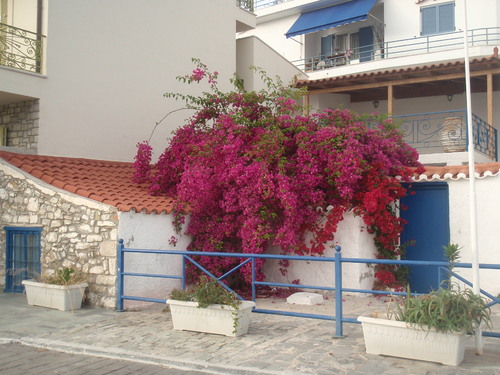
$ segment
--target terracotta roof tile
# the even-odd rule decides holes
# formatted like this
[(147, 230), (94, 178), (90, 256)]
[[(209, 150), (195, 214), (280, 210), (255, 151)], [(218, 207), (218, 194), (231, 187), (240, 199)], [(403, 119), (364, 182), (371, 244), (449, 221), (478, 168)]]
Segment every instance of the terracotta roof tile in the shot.
[[(140, 184), (135, 184), (130, 181), (133, 174), (132, 163), (85, 159), (55, 157), (39, 155), (25, 155), (12, 153), (0, 150), (0, 158), (38, 179), (72, 193), (114, 206), (120, 211), (127, 212), (133, 210), (137, 212), (154, 213), (170, 213), (172, 209), (172, 199), (164, 196), (152, 196), (148, 194), (146, 185)], [(414, 177), (414, 181), (426, 181), (468, 178), (469, 174), (468, 165), (462, 166), (447, 166), (441, 167), (427, 166), (422, 174)], [(500, 162), (475, 165), (476, 177), (481, 178), (500, 175)]]
[(90, 199), (114, 206), (120, 211), (127, 212), (132, 210), (149, 213), (170, 213), (173, 207), (171, 198), (160, 196), (150, 196), (146, 186), (132, 183), (131, 178), (133, 174), (132, 163), (76, 158), (57, 157), (41, 155), (30, 155), (18, 154), (4, 151), (0, 151), (0, 158), (38, 179), (53, 186)]
[[(455, 180), (469, 177), (469, 165), (460, 165), (458, 166), (444, 166), (440, 167), (432, 166), (426, 166), (423, 174), (413, 177), (417, 181), (445, 180), (450, 179)], [(476, 178), (484, 178), (484, 177), (500, 175), (500, 162), (491, 162), (493, 163), (477, 164), (475, 166), (475, 174)]]

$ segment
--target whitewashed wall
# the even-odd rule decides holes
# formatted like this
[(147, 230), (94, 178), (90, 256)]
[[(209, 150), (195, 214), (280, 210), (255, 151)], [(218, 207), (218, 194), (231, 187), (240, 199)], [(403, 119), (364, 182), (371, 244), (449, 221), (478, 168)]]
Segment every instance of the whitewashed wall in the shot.
[(244, 83), (245, 89), (250, 91), (253, 90), (258, 91), (262, 89), (267, 89), (259, 74), (255, 74), (250, 68), (252, 66), (264, 69), (268, 77), (275, 79), (279, 77), (285, 85), (292, 84), (295, 76), (300, 79), (304, 79), (305, 75), (291, 63), (271, 48), (265, 43), (257, 37), (245, 37), (237, 40), (237, 68), (238, 76), (243, 79)]
[[(125, 248), (140, 249), (165, 250), (185, 250), (190, 241), (189, 236), (178, 236), (175, 232), (172, 225), (172, 215), (160, 214), (149, 214), (129, 212), (120, 212), (119, 221), (118, 238), (123, 239)], [(150, 274), (175, 275), (180, 276), (182, 272), (182, 257), (174, 255), (142, 254), (126, 253), (125, 258), (125, 272), (132, 272)], [(142, 277), (126, 277), (124, 283), (124, 295), (153, 298), (166, 298), (172, 289), (182, 286), (179, 280)], [(145, 304), (142, 302), (124, 300), (124, 308), (131, 308)], [(179, 238), (176, 246), (169, 244), (169, 240), (173, 236)]]
[[(140, 213), (120, 213), (119, 222), (119, 237), (124, 239), (126, 247), (132, 248), (185, 250), (191, 238), (183, 235), (175, 248), (167, 242), (174, 233), (170, 215), (148, 215)], [(497, 197), (500, 186), (500, 174), (477, 179), (478, 218), (480, 263), (500, 264), (500, 239), (499, 224), (500, 202)], [(281, 274), (277, 261), (267, 260), (263, 269), (268, 282), (291, 283), (295, 280), (299, 280), (301, 284), (319, 286), (333, 286), (335, 274), (333, 263), (294, 261), (290, 262), (286, 275)], [(326, 251), (325, 256), (334, 256), (333, 246), (341, 245), (343, 257), (354, 258), (374, 258), (376, 253), (372, 235), (368, 234), (361, 217), (355, 216), (351, 213), (346, 213), (344, 219), (340, 224), (335, 238)], [(460, 178), (456, 180), (448, 179), (450, 195), (450, 233), (451, 242), (463, 246), (462, 255), (462, 262), (471, 262), (468, 201), (468, 180)], [(126, 257), (128, 272), (171, 274), (180, 274), (181, 270), (180, 256), (139, 255), (133, 254)], [(125, 292), (129, 295), (137, 295), (163, 299), (169, 294), (171, 289), (180, 285), (179, 281), (140, 278), (126, 281)], [(374, 281), (373, 269), (363, 264), (355, 264), (343, 263), (343, 284), (344, 288), (371, 289)], [(500, 275), (500, 271), (482, 270), (480, 275), (481, 287), (497, 296), (500, 292), (500, 286), (497, 281)], [(459, 269), (459, 273), (472, 280), (471, 271)], [(127, 301), (124, 306), (130, 308), (143, 304)], [(280, 254), (279, 248), (270, 248), (267, 253), (272, 254)]]
[[(263, 270), (267, 277), (266, 281), (270, 282), (285, 283), (291, 283), (295, 280), (299, 280), (299, 283), (303, 285), (322, 286), (334, 286), (335, 275), (334, 268), (334, 264), (329, 262), (319, 262), (291, 261), (287, 271), (286, 275), (282, 275), (279, 269), (278, 261), (273, 260), (266, 260)], [(342, 256), (348, 258), (374, 258), (376, 251), (372, 236), (366, 231), (362, 218), (349, 212), (344, 215), (344, 220), (339, 224), (337, 233), (333, 242), (327, 245), (325, 256), (333, 258), (335, 251), (333, 246), (340, 245), (342, 249)], [(366, 289), (372, 289), (374, 280), (373, 273), (373, 269), (363, 264), (355, 264), (343, 263), (343, 288)], [(280, 254), (280, 250), (276, 248), (271, 248), (268, 253), (275, 254)]]
[[(500, 201), (498, 197), (500, 190), (500, 172), (495, 175), (476, 179), (477, 214), (478, 226), (478, 237), (479, 263), (500, 264)], [(460, 178), (456, 180), (448, 180), (450, 196), (450, 241), (464, 247), (461, 251), (461, 261), (470, 263), (472, 259), (470, 241), (469, 189), (469, 179)], [(483, 289), (496, 296), (500, 295), (500, 270), (480, 270), (480, 284)], [(458, 273), (472, 282), (472, 275), (471, 270), (457, 269)]]

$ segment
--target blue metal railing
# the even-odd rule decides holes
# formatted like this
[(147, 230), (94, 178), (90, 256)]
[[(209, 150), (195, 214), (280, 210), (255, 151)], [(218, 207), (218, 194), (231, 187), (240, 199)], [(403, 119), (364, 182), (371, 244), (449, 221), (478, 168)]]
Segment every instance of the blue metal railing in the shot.
[[(161, 303), (165, 303), (165, 299), (161, 299), (137, 296), (129, 296), (124, 293), (124, 277), (143, 277), (160, 278), (180, 280), (183, 289), (185, 288), (186, 272), (186, 261), (190, 262), (212, 278), (220, 281), (222, 286), (228, 290), (233, 291), (222, 282), (225, 278), (235, 271), (248, 264), (252, 266), (252, 300), (256, 301), (256, 286), (265, 286), (285, 287), (332, 291), (335, 295), (335, 315), (329, 315), (309, 314), (275, 310), (269, 310), (254, 308), (253, 312), (330, 320), (335, 321), (335, 337), (343, 338), (343, 323), (359, 323), (358, 319), (343, 316), (343, 292), (371, 294), (391, 294), (390, 292), (364, 289), (358, 289), (342, 288), (342, 263), (383, 264), (413, 266), (432, 266), (439, 270), (443, 268), (449, 270), (449, 262), (398, 260), (368, 259), (354, 258), (342, 258), (341, 249), (338, 245), (334, 257), (322, 257), (285, 255), (202, 252), (171, 250), (128, 249), (124, 247), (123, 240), (119, 240), (118, 249), (118, 257), (117, 310), (122, 312), (124, 300), (131, 300)], [(335, 276), (334, 285), (324, 286), (264, 282), (256, 280), (256, 259), (293, 260), (311, 262), (323, 262), (332, 263), (332, 270)], [(124, 253), (149, 254), (158, 254), (182, 256), (182, 275), (173, 275), (138, 273), (125, 272)], [(194, 256), (227, 257), (244, 259), (239, 265), (219, 277), (212, 274), (192, 258)], [(483, 294), (492, 300), (490, 306), (500, 303), (500, 298), (481, 290)], [(489, 269), (500, 270), (500, 264), (480, 264), (480, 269)], [(455, 268), (471, 268), (471, 263), (456, 263)], [(483, 332), (485, 336), (500, 337), (500, 332)], [(456, 273), (451, 274), (470, 286), (472, 284)], [(391, 292), (395, 295), (405, 295), (405, 292)]]
[[(369, 62), (374, 60), (416, 55), (463, 48), (463, 31), (457, 31), (455, 32), (446, 33), (382, 42), (360, 47), (351, 48), (347, 50), (340, 50), (324, 55), (320, 54), (293, 61), (292, 62), (296, 67), (304, 71), (311, 71), (347, 65), (362, 62)], [(497, 46), (500, 42), (500, 27), (495, 27), (491, 28), (481, 28), (469, 30), (469, 44), (471, 47), (475, 46), (488, 45)]]
[[(415, 148), (422, 150), (436, 147), (441, 149), (441, 147), (446, 148), (453, 152), (460, 151), (465, 151), (468, 149), (467, 114), (467, 110), (457, 110), (455, 111), (444, 111), (406, 115), (392, 116), (392, 119), (401, 122), (400, 128), (403, 132), (405, 142)], [(498, 160), (497, 130), (476, 115), (472, 114), (473, 131), (474, 139), (474, 149), (488, 156), (493, 160)]]

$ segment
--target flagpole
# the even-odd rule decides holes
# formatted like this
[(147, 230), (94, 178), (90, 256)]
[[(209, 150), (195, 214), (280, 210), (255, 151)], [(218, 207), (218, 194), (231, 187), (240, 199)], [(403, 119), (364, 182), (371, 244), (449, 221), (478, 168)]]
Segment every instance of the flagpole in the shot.
[[(470, 227), (470, 243), (472, 255), (472, 274), (473, 290), (475, 294), (480, 295), (479, 272), (478, 249), (478, 236), (476, 191), (475, 186), (475, 154), (473, 131), (471, 94), (469, 53), (468, 46), (467, 4), (467, 0), (464, 0), (464, 38), (465, 70), (466, 91), (467, 113), (468, 147), (469, 179), (469, 205)], [(477, 355), (483, 355), (482, 330), (480, 326), (475, 330), (476, 352)]]

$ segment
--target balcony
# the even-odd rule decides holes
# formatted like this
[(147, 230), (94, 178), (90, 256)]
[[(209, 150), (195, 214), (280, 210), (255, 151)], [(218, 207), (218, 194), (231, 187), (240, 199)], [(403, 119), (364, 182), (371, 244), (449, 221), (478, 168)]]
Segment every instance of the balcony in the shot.
[(0, 23), (0, 66), (12, 68), (35, 73), (39, 73), (43, 72), (45, 36), (26, 30), (5, 24)]
[[(415, 56), (438, 52), (445, 52), (443, 60), (453, 58), (445, 53), (451, 50), (463, 50), (463, 31), (454, 32), (424, 36), (372, 44), (341, 51), (326, 55), (320, 55), (310, 56), (303, 59), (292, 61), (292, 63), (304, 72), (314, 72), (332, 68), (343, 67), (360, 63), (378, 61), (403, 57), (410, 57), (415, 64)], [(469, 30), (469, 47), (490, 46), (497, 46), (500, 42), (500, 27), (493, 28), (484, 28)]]
[[(417, 149), (421, 156), (421, 161), (426, 164), (442, 163), (455, 164), (467, 163), (468, 140), (467, 123), (467, 110), (458, 110), (395, 116), (391, 117), (395, 123), (399, 124), (405, 140), (409, 145)], [(485, 162), (498, 161), (498, 143), (497, 130), (473, 113), (472, 120), (474, 144), (478, 162)]]
[(243, 9), (252, 12), (254, 12), (254, 0), (236, 0), (238, 6)]

